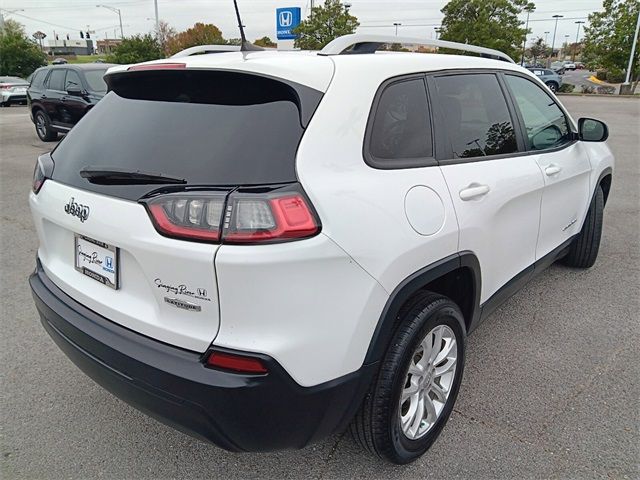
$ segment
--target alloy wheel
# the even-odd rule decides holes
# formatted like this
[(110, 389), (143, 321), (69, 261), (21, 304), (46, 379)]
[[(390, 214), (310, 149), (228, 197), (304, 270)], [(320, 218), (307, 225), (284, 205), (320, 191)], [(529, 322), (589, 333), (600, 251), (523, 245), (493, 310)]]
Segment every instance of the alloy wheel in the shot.
[(415, 440), (425, 435), (435, 424), (443, 411), (452, 389), (455, 376), (458, 353), (455, 333), (448, 325), (439, 325), (429, 331), (413, 353), (399, 403), (399, 420), (402, 432), (411, 440)]

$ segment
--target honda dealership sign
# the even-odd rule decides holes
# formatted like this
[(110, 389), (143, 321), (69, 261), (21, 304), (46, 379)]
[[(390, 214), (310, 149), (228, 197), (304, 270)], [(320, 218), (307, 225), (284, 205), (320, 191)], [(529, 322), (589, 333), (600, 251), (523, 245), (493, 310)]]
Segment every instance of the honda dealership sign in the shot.
[(287, 8), (280, 8), (276, 9), (276, 31), (278, 40), (292, 40), (296, 38), (296, 35), (291, 31), (301, 23), (301, 8), (297, 7), (289, 7)]

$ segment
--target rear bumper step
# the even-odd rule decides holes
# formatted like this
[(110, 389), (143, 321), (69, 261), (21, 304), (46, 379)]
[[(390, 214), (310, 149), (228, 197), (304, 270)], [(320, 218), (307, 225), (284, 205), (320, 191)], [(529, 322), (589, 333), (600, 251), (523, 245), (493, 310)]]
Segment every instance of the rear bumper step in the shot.
[(276, 361), (265, 355), (258, 355), (270, 372), (265, 375), (242, 375), (205, 368), (202, 354), (173, 347), (141, 335), (111, 322), (75, 301), (51, 282), (38, 262), (36, 270), (29, 279), (33, 297), (44, 327), (55, 342), (73, 362), (100, 385), (131, 405), (170, 426), (231, 451), (268, 451), (289, 448), (301, 448), (345, 427), (359, 406), (375, 370), (375, 365), (364, 366), (359, 370), (343, 377), (314, 387), (300, 387)]

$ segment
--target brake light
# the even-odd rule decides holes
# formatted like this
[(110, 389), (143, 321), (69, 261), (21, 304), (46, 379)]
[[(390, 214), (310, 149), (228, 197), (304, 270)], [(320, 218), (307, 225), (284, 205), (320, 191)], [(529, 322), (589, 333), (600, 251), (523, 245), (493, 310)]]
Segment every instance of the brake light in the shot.
[(52, 173), (53, 173), (54, 163), (49, 153), (41, 155), (37, 160), (34, 170), (32, 184), (32, 191), (36, 194), (40, 191), (46, 179), (51, 177)]
[(4, 89), (3, 90), (7, 89), (11, 89), (13, 87), (10, 85), (0, 85), (0, 89)]
[(157, 196), (145, 202), (157, 230), (162, 234), (172, 237), (214, 243), (242, 244), (280, 242), (311, 237), (320, 231), (320, 224), (302, 192), (285, 189), (277, 189), (265, 193), (263, 189), (247, 189), (231, 193), (228, 197), (222, 192), (178, 193)]
[(186, 64), (182, 63), (157, 63), (155, 64), (147, 64), (133, 65), (126, 70), (131, 71), (154, 70), (165, 70), (182, 69), (186, 68)]
[(209, 367), (232, 371), (237, 373), (260, 374), (266, 374), (268, 371), (266, 367), (260, 359), (253, 357), (228, 353), (224, 352), (213, 351), (206, 360), (206, 365)]

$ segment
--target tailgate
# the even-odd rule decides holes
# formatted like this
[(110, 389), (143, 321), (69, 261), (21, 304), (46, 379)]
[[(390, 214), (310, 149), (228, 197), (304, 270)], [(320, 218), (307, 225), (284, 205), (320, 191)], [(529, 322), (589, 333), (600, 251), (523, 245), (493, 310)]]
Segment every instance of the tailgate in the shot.
[[(172, 345), (203, 353), (216, 336), (219, 325), (219, 314), (214, 259), (218, 245), (182, 241), (164, 237), (155, 230), (145, 209), (141, 204), (74, 188), (47, 179), (38, 195), (30, 194), (30, 203), (40, 243), (38, 254), (46, 274), (60, 288), (77, 301), (99, 314), (116, 323), (142, 334)], [(117, 249), (118, 288), (111, 288), (75, 268), (78, 246), (77, 235), (85, 236), (98, 243), (82, 242), (81, 249), (87, 258), (97, 251), (98, 257), (107, 250), (99, 248), (91, 249), (92, 245), (104, 244)], [(64, 209), (71, 202), (88, 208), (88, 215), (72, 215)], [(106, 266), (112, 266), (109, 259)]]

